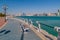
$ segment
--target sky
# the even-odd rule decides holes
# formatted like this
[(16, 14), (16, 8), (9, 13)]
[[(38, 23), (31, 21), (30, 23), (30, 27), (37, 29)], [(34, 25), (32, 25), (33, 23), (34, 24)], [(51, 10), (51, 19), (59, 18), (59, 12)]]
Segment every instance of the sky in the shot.
[(3, 5), (6, 4), (7, 6), (7, 13), (9, 14), (13, 14), (24, 13), (22, 12), (27, 13), (45, 13), (43, 12), (47, 13), (52, 12), (53, 13), (57, 12), (58, 9), (60, 9), (60, 0), (0, 0), (0, 12), (3, 12)]

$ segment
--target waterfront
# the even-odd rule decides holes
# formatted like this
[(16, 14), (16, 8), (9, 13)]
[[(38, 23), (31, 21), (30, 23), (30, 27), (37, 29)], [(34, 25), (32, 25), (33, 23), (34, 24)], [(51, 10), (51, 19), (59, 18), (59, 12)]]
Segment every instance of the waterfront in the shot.
[[(48, 33), (53, 35), (57, 37), (58, 35), (57, 31), (55, 30), (54, 29), (55, 25), (56, 26), (60, 27), (59, 23), (60, 25), (60, 17), (58, 16), (18, 16), (17, 18), (21, 19), (19, 18), (29, 19), (27, 20), (31, 19), (33, 21), (33, 25), (38, 27), (36, 23), (36, 21), (41, 21), (39, 22), (47, 25), (42, 25), (41, 23), (41, 28), (47, 31)], [(50, 26), (45, 26), (48, 25)]]
[(14, 19), (9, 19), (8, 17), (8, 23), (1, 29), (0, 30), (0, 40), (41, 40), (33, 31), (29, 29), (29, 32), (26, 34), (23, 33), (23, 31), (21, 31), (21, 25), (19, 24), (23, 24), (19, 21)]

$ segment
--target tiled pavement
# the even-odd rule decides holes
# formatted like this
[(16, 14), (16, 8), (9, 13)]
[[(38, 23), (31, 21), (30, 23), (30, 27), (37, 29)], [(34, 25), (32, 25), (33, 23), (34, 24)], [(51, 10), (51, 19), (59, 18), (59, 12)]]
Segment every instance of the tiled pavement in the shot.
[[(26, 33), (21, 31), (21, 27), (19, 26), (21, 26), (19, 21), (12, 19), (8, 19), (8, 22), (6, 26), (0, 30), (0, 40), (42, 40), (32, 31), (30, 29), (28, 33)], [(3, 31), (2, 32), (2, 30), (3, 30)]]

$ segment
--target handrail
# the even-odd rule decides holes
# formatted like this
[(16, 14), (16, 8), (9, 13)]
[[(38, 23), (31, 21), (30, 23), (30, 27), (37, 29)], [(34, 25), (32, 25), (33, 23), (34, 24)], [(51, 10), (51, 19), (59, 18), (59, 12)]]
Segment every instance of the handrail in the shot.
[(55, 28), (54, 27), (43, 23), (39, 23), (46, 26), (47, 26), (51, 28)]

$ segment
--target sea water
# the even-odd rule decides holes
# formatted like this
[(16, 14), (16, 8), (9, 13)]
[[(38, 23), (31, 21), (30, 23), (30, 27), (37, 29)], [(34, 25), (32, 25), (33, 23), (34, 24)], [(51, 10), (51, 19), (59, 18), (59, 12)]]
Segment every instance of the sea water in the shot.
[[(60, 16), (17, 16), (17, 18), (21, 19), (19, 18), (29, 19), (27, 20), (31, 19), (33, 23), (34, 26), (38, 27), (38, 24), (35, 22), (38, 21), (41, 23), (44, 23), (42, 24), (41, 24), (41, 28), (46, 31), (50, 34), (51, 34), (57, 37), (58, 36), (58, 32), (55, 30), (54, 29), (55, 25), (56, 26), (60, 27)], [(44, 24), (46, 24), (46, 25), (42, 25)], [(47, 24), (49, 26), (46, 26)]]

